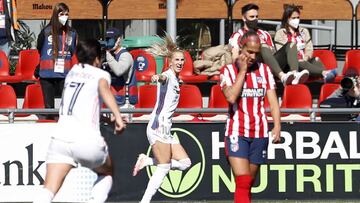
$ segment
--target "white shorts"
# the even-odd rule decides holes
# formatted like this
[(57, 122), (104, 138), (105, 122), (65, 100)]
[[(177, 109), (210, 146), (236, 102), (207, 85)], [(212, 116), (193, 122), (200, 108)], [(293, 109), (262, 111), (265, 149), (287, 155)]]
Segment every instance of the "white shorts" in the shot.
[(151, 145), (155, 144), (156, 141), (158, 141), (162, 143), (169, 144), (180, 144), (180, 143), (177, 137), (174, 137), (170, 132), (167, 136), (166, 134), (157, 132), (157, 131), (152, 129), (151, 127), (147, 127), (147, 137), (150, 144)]
[(61, 140), (56, 138), (52, 138), (50, 142), (46, 159), (47, 163), (66, 163), (78, 168), (78, 164), (87, 167), (91, 169), (98, 167), (105, 163), (106, 159), (108, 155), (108, 148), (104, 140), (100, 141), (97, 139), (92, 139), (90, 138), (79, 141), (73, 142), (69, 142)]

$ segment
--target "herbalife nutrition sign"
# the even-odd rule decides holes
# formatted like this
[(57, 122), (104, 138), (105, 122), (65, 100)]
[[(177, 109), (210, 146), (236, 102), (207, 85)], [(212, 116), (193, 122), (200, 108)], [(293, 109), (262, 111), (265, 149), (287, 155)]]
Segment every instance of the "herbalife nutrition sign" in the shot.
[[(291, 199), (295, 200), (306, 199), (358, 199), (360, 188), (360, 158), (359, 123), (303, 123), (283, 124), (281, 134), (283, 138), (283, 143), (269, 146), (267, 155), (268, 163), (261, 166), (259, 174), (252, 189), (254, 199), (272, 199), (276, 200)], [(224, 152), (224, 131), (225, 123), (203, 123), (177, 123), (172, 126), (171, 132), (182, 144), (192, 161), (192, 165), (189, 169), (184, 171), (172, 170), (166, 177), (159, 191), (155, 196), (154, 200), (170, 201), (197, 200), (231, 200), (235, 189), (235, 181)], [(51, 132), (55, 124), (0, 124), (1, 139), (0, 146), (0, 202), (31, 202), (34, 193), (42, 186), (44, 180), (46, 167), (44, 162)], [(138, 153), (146, 153), (152, 156), (146, 136), (146, 123), (131, 123), (121, 135), (114, 135), (112, 127), (102, 125), (101, 130), (108, 144), (114, 167), (114, 183), (109, 198), (109, 202), (128, 201), (139, 201), (155, 168), (146, 166), (135, 178), (131, 175)], [(62, 190), (57, 196), (56, 202), (86, 202), (90, 196), (88, 192), (97, 176), (81, 168), (72, 170), (73, 175), (65, 180), (65, 184)]]
[[(252, 190), (255, 199), (326, 199), (340, 197), (348, 199), (358, 198), (360, 175), (360, 147), (358, 135), (359, 124), (353, 123), (326, 124), (322, 123), (296, 123), (294, 124), (283, 124), (282, 129), (283, 143), (275, 145), (270, 145), (268, 149), (268, 163), (262, 166), (259, 174)], [(172, 170), (165, 179), (154, 200), (213, 200), (232, 199), (235, 188), (235, 180), (228, 165), (224, 151), (224, 123), (185, 123), (183, 124), (174, 124), (171, 132), (182, 144), (192, 161), (192, 166), (186, 171)], [(110, 199), (114, 201), (132, 201), (139, 200), (145, 189), (148, 181), (156, 167), (148, 167), (144, 169), (135, 177), (131, 177), (130, 173), (138, 153), (145, 153), (152, 156), (146, 136), (146, 124), (131, 124), (122, 137), (117, 137), (111, 134), (111, 129), (103, 128), (110, 145), (110, 152), (113, 156), (116, 167), (116, 179), (118, 183), (113, 189)]]

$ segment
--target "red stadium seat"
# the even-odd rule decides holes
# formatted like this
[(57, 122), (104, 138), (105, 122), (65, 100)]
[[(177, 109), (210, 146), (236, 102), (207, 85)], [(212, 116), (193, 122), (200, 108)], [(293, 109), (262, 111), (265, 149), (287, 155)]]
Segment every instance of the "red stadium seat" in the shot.
[(320, 93), (317, 105), (319, 108), (320, 103), (333, 93), (334, 91), (340, 87), (340, 84), (330, 83), (326, 83), (321, 86)]
[(43, 95), (42, 89), (40, 84), (29, 84), (31, 85), (27, 85), (25, 92), (23, 107), (22, 107), (23, 109), (40, 108), (45, 108), (44, 100)]
[[(155, 85), (143, 85), (138, 87), (138, 103), (134, 106), (137, 108), (154, 108), (156, 103), (157, 95), (157, 86)], [(133, 114), (134, 117), (137, 117), (142, 115), (144, 114)]]
[(37, 80), (34, 76), (34, 72), (40, 61), (40, 56), (37, 49), (32, 49), (30, 50), (21, 50), (19, 53), (19, 57), (17, 66), (16, 70), (15, 75), (18, 70), (19, 69), (21, 77), (22, 77), (22, 81), (37, 81)]
[(8, 58), (4, 52), (0, 50), (0, 82), (11, 83), (16, 83), (21, 81), (22, 80), (21, 73), (20, 69), (16, 70), (15, 75), (13, 76), (10, 75), (10, 67), (9, 63)]
[[(208, 81), (208, 76), (206, 75), (196, 75), (194, 72), (194, 70), (193, 61), (189, 52), (185, 51), (184, 50), (185, 60), (184, 66), (179, 75), (179, 78), (186, 83), (200, 83)], [(169, 62), (167, 58), (165, 58), (164, 62), (163, 71), (167, 70), (169, 65)]]
[(228, 108), (228, 103), (221, 89), (220, 85), (216, 84), (218, 85), (213, 85), (211, 88), (209, 100), (209, 108)]
[(344, 76), (346, 72), (349, 68), (356, 69), (360, 74), (360, 50), (349, 50), (348, 52), (347, 50), (345, 57), (345, 61), (343, 70), (342, 72)]
[[(217, 84), (212, 86), (210, 92), (208, 108), (228, 108), (229, 105), (221, 89), (220, 85)], [(202, 114), (202, 116), (208, 117), (210, 116), (214, 116), (218, 114), (206, 113), (206, 114)]]
[(136, 78), (138, 82), (145, 82), (149, 83), (151, 82), (151, 78), (155, 73), (156, 75), (156, 62), (154, 57), (150, 54), (143, 50), (138, 49), (136, 50), (129, 51), (132, 56), (134, 60), (134, 66), (136, 70)]
[(328, 50), (314, 50), (313, 53), (313, 57), (318, 57), (323, 64), (326, 69), (331, 70), (337, 68), (337, 62), (335, 54), (332, 51)]
[[(299, 85), (291, 85), (285, 86), (282, 98), (281, 108), (302, 108), (307, 109), (312, 108), (312, 97), (311, 93), (309, 89), (306, 85), (302, 84), (297, 84)], [(287, 116), (288, 114), (281, 113), (282, 116)], [(305, 116), (309, 116), (309, 114), (299, 114)]]
[(220, 80), (220, 74), (216, 74), (218, 75), (214, 75), (209, 78), (209, 81), (219, 82)]
[[(202, 108), (203, 106), (202, 100), (202, 96), (200, 91), (198, 87), (194, 85), (184, 84), (180, 86), (180, 96), (179, 103), (177, 107), (178, 108)], [(190, 115), (194, 116), (196, 116), (199, 114), (197, 113), (195, 113)], [(178, 114), (177, 114), (173, 116), (180, 115)]]
[(0, 83), (0, 108), (9, 108), (16, 109), (17, 107), (17, 99), (16, 94), (12, 86), (8, 85), (1, 85)]
[[(42, 89), (40, 84), (30, 84), (26, 86), (24, 98), (24, 102), (22, 108), (25, 109), (33, 109), (38, 108), (42, 109), (45, 108), (44, 100), (43, 95)], [(31, 114), (18, 114), (15, 116), (26, 117), (24, 116), (28, 116)]]

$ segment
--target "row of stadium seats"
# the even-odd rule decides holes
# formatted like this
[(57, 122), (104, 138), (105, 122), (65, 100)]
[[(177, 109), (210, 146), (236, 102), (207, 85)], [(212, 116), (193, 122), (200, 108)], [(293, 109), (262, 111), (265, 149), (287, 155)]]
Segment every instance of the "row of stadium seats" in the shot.
[[(0, 50), (0, 82), (3, 83), (9, 83), (30, 82), (34, 82), (38, 80), (38, 79), (34, 77), (34, 72), (40, 61), (40, 56), (37, 49), (30, 49), (28, 50), (23, 50), (19, 52), (18, 61), (17, 65), (16, 63), (15, 73), (14, 75), (10, 75), (10, 66), (8, 58), (4, 52)], [(75, 56), (72, 59), (72, 64), (76, 64), (77, 60)]]
[[(19, 59), (15, 71), (15, 75), (10, 75), (9, 72), (10, 71), (8, 57), (0, 50), (0, 82), (13, 83), (28, 81), (35, 81), (37, 80), (33, 75), (35, 69), (39, 62), (39, 55), (37, 50), (22, 50), (19, 54)], [(145, 51), (140, 49), (130, 51), (133, 57), (136, 70), (136, 77), (139, 82), (143, 82), (150, 83), (152, 75), (156, 74), (156, 61), (154, 57)], [(194, 70), (193, 61), (190, 54), (186, 50), (185, 55), (185, 62), (184, 67), (179, 76), (182, 81), (186, 83), (201, 83), (209, 81), (213, 81), (218, 82), (219, 76), (217, 75), (209, 77), (205, 75), (195, 75)], [(344, 67), (343, 67), (342, 74), (336, 78), (335, 82), (339, 83), (344, 75), (349, 68), (353, 68), (360, 72), (360, 50), (350, 50), (346, 52)], [(326, 69), (332, 69), (337, 68), (337, 63), (336, 58), (333, 52), (329, 50), (314, 50), (314, 56), (319, 58), (324, 64)], [(168, 66), (168, 60), (164, 59), (163, 72)], [(72, 64), (78, 63), (76, 57), (73, 57)]]
[[(281, 101), (281, 108), (303, 108), (307, 109), (313, 107), (313, 99), (309, 89), (306, 85), (301, 84), (297, 85), (285, 86)], [(180, 86), (180, 99), (178, 108), (203, 108), (203, 99), (199, 89), (196, 85), (184, 84)], [(26, 87), (23, 105), (21, 108), (25, 109), (38, 108), (44, 108), (43, 96), (40, 84), (30, 84)], [(137, 108), (154, 108), (156, 101), (157, 92), (156, 85), (146, 84), (138, 87), (138, 103), (134, 106)], [(17, 98), (14, 90), (11, 85), (0, 85), (0, 108), (17, 108)], [(208, 105), (207, 108), (228, 108), (228, 104), (223, 94), (222, 94), (220, 86), (217, 84), (211, 87)], [(340, 86), (339, 84), (326, 83), (322, 85), (318, 101), (318, 105)], [(215, 116), (215, 114), (206, 113), (208, 114), (202, 114), (203, 117)], [(269, 107), (267, 100), (265, 100), (265, 108)], [(143, 115), (141, 114), (134, 114), (135, 117)], [(197, 114), (190, 114), (196, 118)], [(282, 116), (286, 116), (289, 114), (282, 114)], [(309, 116), (305, 114), (301, 114), (304, 116)], [(180, 115), (178, 113), (174, 116)], [(24, 114), (19, 116), (25, 116)]]
[[(340, 83), (341, 80), (346, 73), (350, 68), (356, 70), (360, 75), (360, 50), (348, 50), (345, 55), (345, 62), (340, 75), (339, 73), (335, 80), (335, 83)], [(337, 61), (335, 55), (332, 51), (328, 50), (314, 50), (313, 55), (314, 57), (318, 57), (324, 65), (326, 69), (331, 70), (337, 68)]]

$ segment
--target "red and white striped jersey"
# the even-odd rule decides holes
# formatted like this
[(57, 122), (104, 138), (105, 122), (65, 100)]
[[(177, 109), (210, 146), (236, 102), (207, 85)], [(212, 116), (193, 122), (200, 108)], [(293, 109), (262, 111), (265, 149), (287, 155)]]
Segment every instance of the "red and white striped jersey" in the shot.
[(295, 32), (294, 35), (290, 33), (287, 34), (288, 38), (288, 42), (291, 42), (296, 43), (298, 52), (297, 57), (298, 55), (298, 59), (304, 59), (305, 57), (305, 48), (306, 46), (305, 41), (305, 37), (303, 32)]
[[(258, 68), (256, 70), (246, 73), (246, 75), (241, 94), (237, 100), (237, 102), (229, 106), (228, 119), (227, 119), (225, 136), (241, 136), (253, 138), (261, 138), (268, 137), (268, 125), (264, 105), (264, 100), (266, 95), (266, 91), (270, 89), (275, 89), (275, 81), (270, 69), (266, 64), (258, 63)], [(238, 69), (234, 64), (230, 64), (223, 67), (221, 71), (221, 88), (228, 86), (232, 86), (235, 82), (238, 73)]]
[[(246, 30), (242, 28), (241, 28), (236, 32), (234, 32), (231, 36), (229, 40), (229, 44), (230, 44), (232, 48), (239, 48), (240, 41), (242, 37), (248, 30)], [(274, 45), (270, 34), (266, 31), (264, 31), (260, 29), (258, 29), (257, 32), (258, 35), (262, 44), (266, 44), (270, 47), (274, 47)]]

